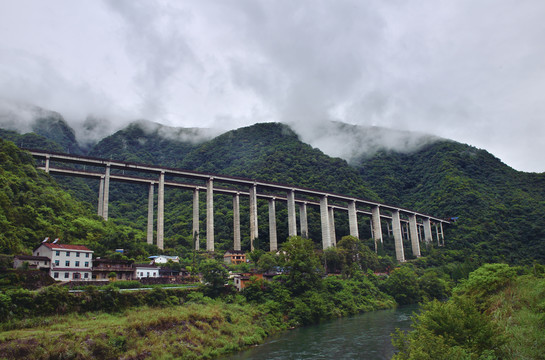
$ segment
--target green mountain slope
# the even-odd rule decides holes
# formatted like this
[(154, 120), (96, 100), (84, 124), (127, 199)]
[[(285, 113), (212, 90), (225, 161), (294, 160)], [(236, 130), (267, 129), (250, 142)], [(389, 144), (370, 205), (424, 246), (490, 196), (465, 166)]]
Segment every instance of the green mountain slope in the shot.
[(68, 193), (62, 190), (49, 175), (42, 171), (36, 169), (34, 161), (31, 155), (22, 151), (11, 142), (0, 139), (0, 253), (14, 254), (21, 253), (30, 253), (45, 237), (60, 238), (63, 243), (74, 243), (90, 245), (98, 255), (104, 254), (107, 250), (121, 245), (133, 249), (135, 254), (143, 253), (145, 247), (142, 243), (143, 236), (140, 232), (104, 221), (94, 215), (88, 204), (83, 203), (75, 199)]
[(545, 260), (545, 219), (542, 215), (545, 210), (545, 174), (531, 174), (515, 171), (486, 151), (451, 141), (441, 141), (427, 146), (416, 152), (409, 154), (382, 152), (371, 158), (362, 160), (358, 166), (362, 177), (374, 186), (379, 195), (387, 201), (444, 217), (458, 217), (457, 223), (449, 232), (448, 246), (467, 250), (489, 261), (525, 262), (534, 259)]

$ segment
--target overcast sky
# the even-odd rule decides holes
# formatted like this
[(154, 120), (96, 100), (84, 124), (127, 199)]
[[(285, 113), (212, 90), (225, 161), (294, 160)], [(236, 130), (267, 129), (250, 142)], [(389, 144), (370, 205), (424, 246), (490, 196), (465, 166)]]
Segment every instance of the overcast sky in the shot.
[(376, 125), (434, 134), (484, 148), (518, 170), (545, 172), (545, 0), (431, 0), (411, 1), (309, 0), (125, 1), (65, 0), (0, 0), (0, 97), (32, 103), (62, 113), (75, 128), (90, 114), (122, 124), (134, 119), (143, 118), (173, 126), (233, 128), (265, 121), (291, 122), (301, 132), (329, 119), (364, 125)]

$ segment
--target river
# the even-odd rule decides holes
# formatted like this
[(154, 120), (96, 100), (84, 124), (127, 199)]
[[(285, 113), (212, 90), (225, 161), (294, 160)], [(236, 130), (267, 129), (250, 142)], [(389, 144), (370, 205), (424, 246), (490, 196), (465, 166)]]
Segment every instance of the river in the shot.
[(371, 360), (378, 359), (390, 359), (395, 352), (391, 342), (390, 334), (397, 328), (408, 330), (411, 324), (410, 317), (413, 312), (417, 310), (417, 305), (398, 307), (394, 310), (384, 310), (366, 313), (350, 317), (335, 320), (316, 325), (291, 330), (270, 338), (264, 343), (223, 359), (228, 360), (274, 360), (297, 359), (367, 359)]

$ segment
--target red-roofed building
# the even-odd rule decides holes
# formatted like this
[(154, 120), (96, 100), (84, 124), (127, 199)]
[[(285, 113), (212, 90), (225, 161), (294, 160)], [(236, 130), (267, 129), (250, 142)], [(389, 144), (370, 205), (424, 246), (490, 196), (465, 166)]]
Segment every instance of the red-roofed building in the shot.
[(59, 244), (47, 243), (43, 243), (33, 251), (33, 256), (49, 257), (51, 266), (49, 273), (55, 280), (63, 281), (82, 280), (91, 280), (92, 276), (92, 261), (93, 251), (82, 245)]

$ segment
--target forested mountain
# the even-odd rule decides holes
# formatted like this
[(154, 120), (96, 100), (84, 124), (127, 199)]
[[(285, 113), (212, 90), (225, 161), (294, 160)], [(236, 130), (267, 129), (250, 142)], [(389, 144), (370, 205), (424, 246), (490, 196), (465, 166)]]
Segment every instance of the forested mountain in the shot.
[[(545, 174), (532, 174), (515, 171), (487, 152), (464, 144), (436, 139), (410, 153), (383, 151), (350, 163), (338, 158), (332, 158), (302, 142), (297, 134), (286, 125), (274, 123), (259, 124), (231, 131), (213, 138), (209, 131), (194, 129), (174, 129), (138, 122), (96, 143), (87, 153), (93, 156), (251, 178), (290, 184), (378, 200), (443, 217), (457, 217), (458, 221), (447, 229), (447, 247), (462, 250), (461, 254), (472, 254), (484, 261), (528, 262), (534, 259), (545, 261)], [(191, 249), (191, 193), (167, 190), (165, 206), (165, 246), (173, 252), (182, 252)], [(145, 229), (147, 208), (147, 188), (140, 186), (111, 183), (110, 212), (113, 222), (135, 228), (141, 231)], [(232, 205), (229, 197), (219, 195), (215, 200), (217, 249), (225, 250), (232, 246)], [(36, 135), (21, 135), (3, 130), (0, 136), (20, 143), (23, 138), (26, 147), (54, 149), (51, 141)], [(259, 202), (261, 248), (266, 249), (268, 244), (267, 213), (266, 202)], [(97, 183), (86, 183), (87, 190), (74, 192), (75, 196), (92, 203), (89, 208), (96, 206)], [(285, 204), (278, 204), (279, 240), (287, 236)], [(248, 245), (248, 207), (242, 204), (243, 247)], [(309, 215), (314, 240), (319, 243), (320, 235), (318, 214), (311, 211)], [(336, 215), (338, 237), (348, 233), (346, 218)], [(367, 221), (360, 220), (360, 234), (365, 238), (369, 234)], [(69, 181), (58, 178), (61, 183), (75, 190)], [(204, 229), (204, 211), (201, 211), (201, 229)], [(59, 146), (66, 152), (66, 144)]]
[(457, 217), (456, 223), (449, 232), (450, 239), (447, 246), (467, 250), (491, 261), (525, 262), (534, 259), (545, 259), (545, 174), (525, 173), (514, 170), (486, 151), (452, 141), (440, 141), (426, 146), (418, 151), (408, 154), (389, 152), (382, 152), (368, 159), (362, 159), (357, 166), (361, 175), (377, 192), (386, 201), (446, 218)]

